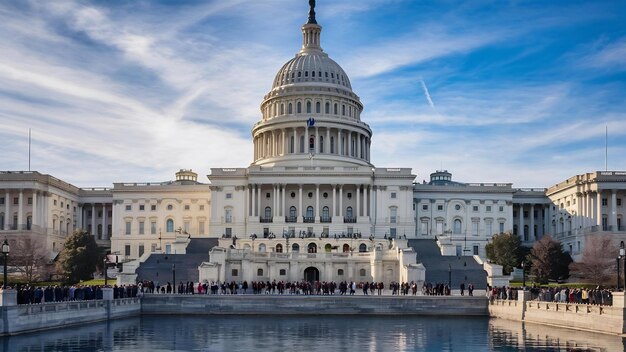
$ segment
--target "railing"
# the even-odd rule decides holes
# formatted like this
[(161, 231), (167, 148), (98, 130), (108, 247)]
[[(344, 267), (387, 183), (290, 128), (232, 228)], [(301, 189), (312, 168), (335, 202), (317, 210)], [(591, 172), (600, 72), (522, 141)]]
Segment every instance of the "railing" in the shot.
[(315, 221), (315, 217), (304, 217), (304, 218), (303, 222), (306, 223), (314, 223)]
[(331, 223), (332, 221), (332, 217), (322, 217), (320, 220), (321, 223)]
[(285, 218), (285, 222), (288, 223), (293, 223), (297, 222), (297, 217), (286, 216)]
[(266, 218), (260, 217), (260, 223), (271, 223), (273, 222), (273, 218)]
[(344, 223), (356, 223), (356, 218), (344, 218)]

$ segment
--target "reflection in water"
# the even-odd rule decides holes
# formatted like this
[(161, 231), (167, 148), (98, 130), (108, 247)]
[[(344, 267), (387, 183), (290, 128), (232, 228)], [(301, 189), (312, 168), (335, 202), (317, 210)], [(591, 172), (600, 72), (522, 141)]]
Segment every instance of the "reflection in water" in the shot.
[(579, 339), (580, 332), (571, 333), (571, 338), (554, 329), (553, 336), (561, 338), (557, 341), (537, 337), (549, 334), (545, 327), (536, 328), (535, 332), (526, 324), (478, 317), (448, 318), (426, 317), (320, 316), (306, 317), (284, 316), (143, 316), (143, 317), (93, 324), (78, 328), (60, 329), (0, 339), (3, 351), (270, 351), (303, 351), (307, 350), (332, 351), (467, 351), (515, 350), (525, 347), (540, 347), (544, 350), (560, 350), (583, 347), (593, 350), (624, 351), (622, 339), (618, 337), (590, 334)]

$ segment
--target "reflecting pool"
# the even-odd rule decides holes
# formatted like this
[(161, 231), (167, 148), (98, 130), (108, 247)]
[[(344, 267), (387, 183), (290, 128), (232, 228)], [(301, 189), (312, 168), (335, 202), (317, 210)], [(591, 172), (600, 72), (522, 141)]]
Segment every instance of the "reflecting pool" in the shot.
[(592, 351), (624, 351), (624, 339), (617, 336), (589, 333), (482, 317), (383, 317), (361, 316), (145, 316), (136, 318), (120, 320), (21, 335), (0, 339), (1, 351), (297, 351), (344, 351), (348, 352), (381, 351), (511, 351), (522, 350), (567, 351), (575, 350)]

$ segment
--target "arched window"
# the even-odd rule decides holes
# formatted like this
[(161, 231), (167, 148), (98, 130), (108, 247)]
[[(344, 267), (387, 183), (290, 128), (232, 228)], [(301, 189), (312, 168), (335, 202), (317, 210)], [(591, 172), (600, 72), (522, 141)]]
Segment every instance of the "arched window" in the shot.
[(258, 268), (257, 271), (257, 276), (263, 276), (263, 270), (262, 268)]
[(344, 244), (342, 248), (343, 253), (347, 253), (350, 252), (350, 246), (348, 244)]
[(282, 244), (277, 244), (275, 249), (276, 251), (276, 253), (281, 253), (283, 252), (283, 248)]
[(343, 276), (344, 274), (344, 270), (342, 269), (338, 269), (337, 271), (337, 275), (339, 276)]
[(321, 104), (320, 102), (316, 102), (316, 113), (321, 113)]
[(251, 248), (250, 244), (245, 244), (243, 248), (245, 249), (243, 250), (250, 251), (251, 249)]
[(271, 219), (272, 217), (272, 212), (271, 207), (266, 207), (265, 210), (265, 219)]
[(280, 114), (283, 115), (284, 115), (284, 105), (282, 102), (280, 105)]
[(32, 216), (27, 216), (27, 230), (31, 230), (32, 228)]
[(308, 218), (312, 218), (314, 217), (314, 213), (313, 208), (312, 206), (308, 206), (306, 212), (306, 217)]
[(306, 103), (306, 111), (307, 113), (311, 113), (311, 103), (312, 102), (308, 101)]
[(174, 221), (172, 219), (168, 219), (166, 222), (166, 231), (169, 233), (174, 232)]
[(326, 252), (330, 253), (332, 249), (332, 245), (328, 243), (329, 244), (326, 244), (324, 248), (325, 248), (325, 252)]
[(259, 245), (259, 252), (266, 252), (266, 245), (262, 243), (262, 244)]
[(330, 114), (330, 104), (331, 103), (327, 102), (325, 104), (325, 112), (326, 114)]
[(334, 114), (337, 115), (338, 113), (338, 105), (336, 102), (334, 105)]
[(342, 115), (345, 116), (346, 114), (346, 109), (345, 105), (342, 104)]
[(292, 103), (288, 103), (288, 114), (293, 114), (293, 108)]
[(317, 245), (314, 243), (309, 243), (307, 247), (308, 254), (309, 253), (317, 253)]
[(301, 102), (297, 102), (296, 111), (296, 113), (299, 113), (297, 114), (301, 113), (302, 109), (302, 105)]
[(349, 219), (353, 219), (353, 211), (352, 207), (347, 207), (346, 210), (346, 218)]
[(462, 232), (461, 227), (462, 229), (462, 223), (460, 219), (455, 219), (454, 222), (454, 226), (453, 230), (454, 234), (461, 234)]
[(296, 243), (295, 242), (292, 246), (292, 252), (298, 253), (299, 251), (299, 245)]
[(359, 252), (367, 252), (367, 248), (366, 244), (362, 243), (364, 244), (360, 244), (359, 248)]
[(397, 207), (393, 206), (395, 207), (390, 207), (390, 223), (397, 223)]
[(328, 206), (324, 206), (322, 210), (322, 221), (330, 221), (329, 208)]
[(297, 217), (297, 210), (295, 206), (291, 206), (289, 210), (289, 217), (293, 219)]
[(226, 208), (225, 210), (224, 219), (225, 223), (232, 223), (232, 208)]
[(360, 269), (359, 271), (359, 275), (362, 277), (366, 276), (366, 269)]

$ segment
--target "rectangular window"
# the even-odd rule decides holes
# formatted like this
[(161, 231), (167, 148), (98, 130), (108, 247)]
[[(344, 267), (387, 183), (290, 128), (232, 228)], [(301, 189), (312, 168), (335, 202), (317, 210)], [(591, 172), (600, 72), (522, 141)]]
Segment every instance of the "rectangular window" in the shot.
[(98, 211), (97, 213), (97, 217), (100, 218), (102, 218), (102, 211)]
[(390, 228), (390, 237), (392, 238), (396, 238), (397, 233), (397, 229), (395, 228)]
[(622, 206), (622, 200), (621, 198), (617, 198), (617, 206)]
[(0, 205), (4, 205), (5, 203), (5, 198), (3, 197), (1, 198), (0, 199)]
[(422, 221), (421, 224), (421, 233), (423, 236), (427, 236), (428, 234), (428, 221)]
[(499, 206), (499, 212), (503, 212), (504, 210), (504, 206)]
[(130, 256), (131, 254), (131, 245), (127, 244), (125, 246), (125, 256)]
[(529, 216), (529, 212), (528, 211), (524, 211), (523, 213), (523, 217), (526, 218), (530, 217)]
[(479, 210), (479, 206), (475, 206), (477, 205), (473, 206), (473, 210), (474, 212), (478, 212)]
[(156, 205), (151, 205), (151, 211), (156, 211)]
[(199, 210), (202, 211), (206, 208), (205, 207), (204, 205), (199, 205)]
[(437, 235), (442, 235), (443, 233), (443, 220), (437, 220), (436, 225), (436, 231)]
[(156, 243), (152, 243), (151, 246), (151, 253), (157, 252), (156, 251), (157, 245)]
[(231, 208), (227, 208), (226, 210), (225, 208), (225, 223), (232, 223), (232, 210)]
[(492, 207), (490, 206), (486, 206), (486, 210), (487, 212), (491, 212), (492, 211)]
[(492, 222), (490, 221), (486, 223), (486, 235), (489, 236), (493, 235), (493, 229)]
[[(19, 203), (19, 199), (18, 197), (14, 197), (13, 202), (14, 205), (18, 205)], [(55, 205), (57, 204), (55, 199), (54, 204)]]
[(64, 206), (64, 202), (61, 202), (60, 205), (61, 208), (65, 207)]
[(184, 210), (190, 210), (190, 205), (185, 205), (184, 208)]
[(198, 227), (198, 234), (203, 235), (205, 232), (205, 223), (204, 221), (200, 221)]
[(391, 193), (390, 195), (392, 199), (395, 199), (397, 196), (396, 192), (391, 192)]
[(225, 228), (225, 237), (230, 238), (232, 235), (232, 228)]
[(143, 205), (139, 205), (139, 209), (140, 211), (144, 211), (145, 210), (145, 206)]
[(479, 247), (478, 245), (474, 245), (473, 248), (473, 255), (479, 255)]
[(424, 210), (428, 210), (428, 206), (429, 205), (425, 204), (423, 205), (422, 206), (423, 211)]
[(144, 245), (142, 244), (141, 243), (138, 247), (138, 256), (141, 257), (144, 253)]
[(189, 233), (190, 229), (190, 223), (189, 221), (185, 221), (184, 224), (184, 231), (187, 233)]
[(235, 276), (234, 277), (238, 276), (238, 269), (232, 269), (231, 274), (231, 276)]
[(567, 207), (571, 206), (570, 205), (570, 201), (567, 201), (566, 204)]
[(226, 193), (225, 195), (226, 199), (232, 199), (232, 193)]
[(28, 205), (32, 205), (33, 199), (32, 197), (28, 197), (27, 202)]
[(499, 225), (499, 233), (504, 233), (504, 223), (500, 222)]
[(145, 222), (141, 221), (139, 223), (139, 234), (142, 235), (144, 234), (144, 223)]
[(156, 235), (156, 222), (152, 221), (151, 224), (151, 226), (150, 233), (154, 235), (155, 233)]
[(126, 235), (130, 235), (131, 233), (131, 222), (129, 221), (128, 220), (125, 224), (125, 233)]
[(132, 209), (132, 205), (126, 205), (125, 208), (126, 211), (131, 211)]
[(601, 203), (602, 201), (602, 206), (607, 206), (608, 204), (608, 198), (602, 198)]
[(477, 236), (478, 236), (479, 227), (479, 223), (475, 221), (473, 222), (472, 223), (472, 235)]
[(443, 205), (437, 205), (437, 210), (439, 211), (443, 211)]
[[(53, 205), (56, 206), (57, 204), (57, 200), (55, 200), (57, 199), (53, 200)], [(18, 204), (15, 202), (15, 198), (14, 200), (14, 204)]]

